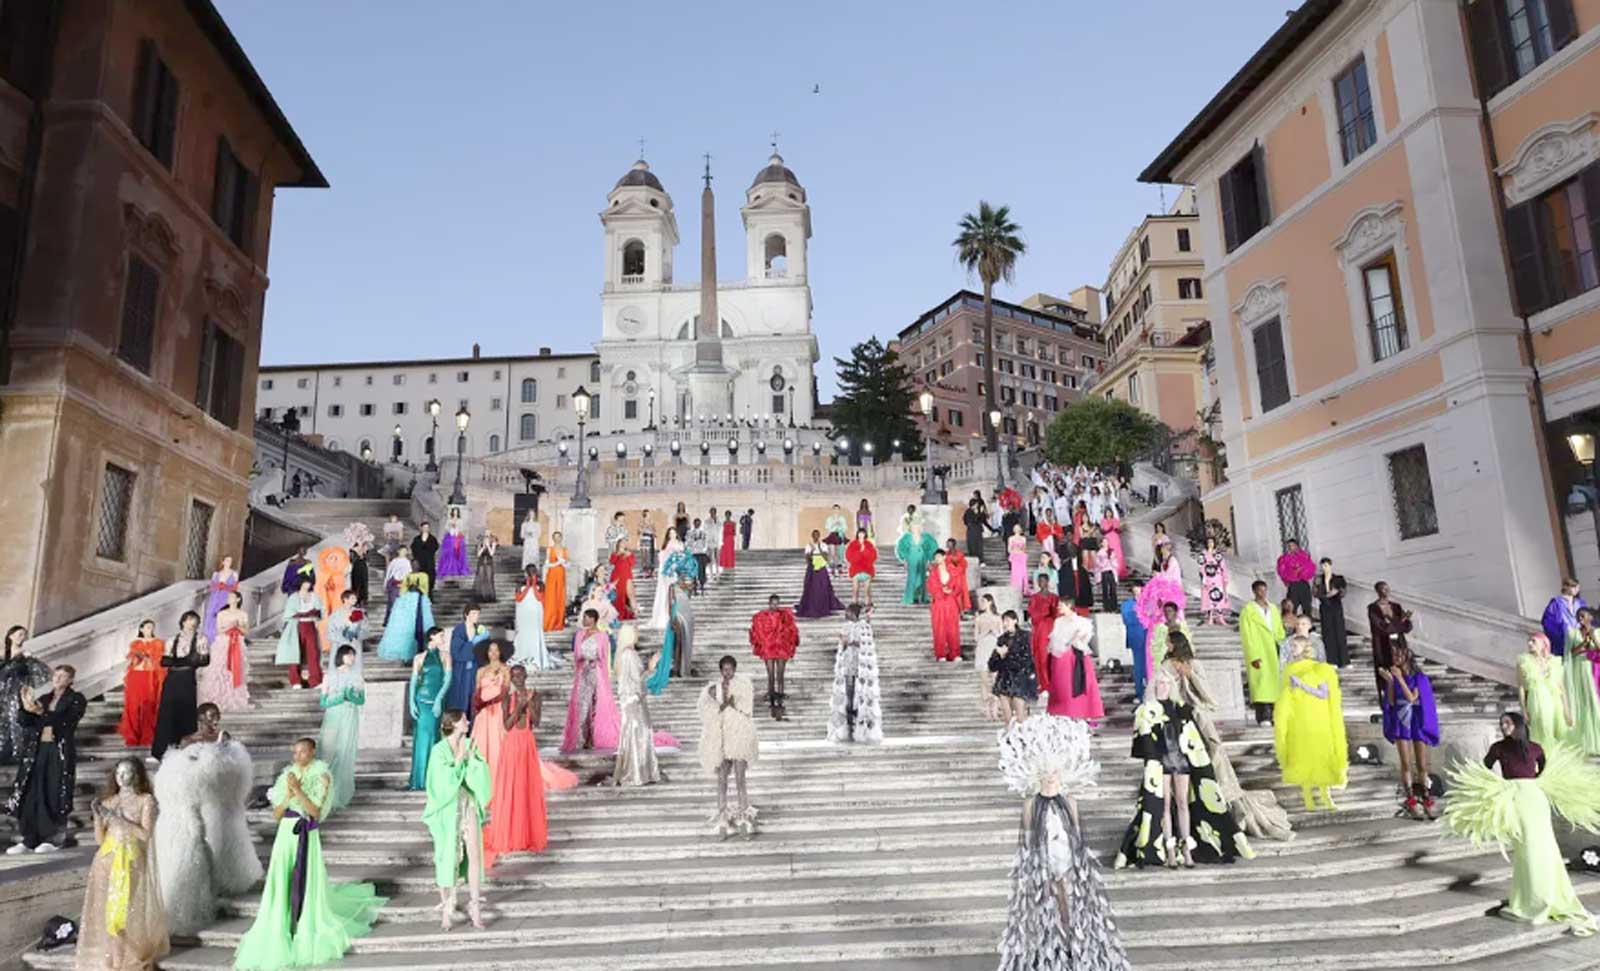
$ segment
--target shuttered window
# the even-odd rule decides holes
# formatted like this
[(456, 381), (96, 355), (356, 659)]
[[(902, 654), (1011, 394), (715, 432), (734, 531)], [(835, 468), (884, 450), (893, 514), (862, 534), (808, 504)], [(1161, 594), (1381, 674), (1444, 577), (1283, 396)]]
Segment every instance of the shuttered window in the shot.
[(1480, 97), (1490, 98), (1531, 71), (1573, 40), (1578, 33), (1571, 0), (1471, 0), (1467, 7), (1468, 32)]
[(1600, 162), (1583, 169), (1577, 177), (1506, 211), (1504, 221), (1519, 314), (1530, 315), (1600, 286), (1600, 172)]
[(104, 468), (97, 535), (96, 553), (98, 557), (116, 561), (125, 561), (132, 498), (136, 478), (134, 472), (108, 463)]
[(1304, 547), (1308, 544), (1308, 534), (1306, 510), (1302, 488), (1299, 484), (1275, 491), (1274, 500), (1281, 546), (1292, 540)]
[(146, 261), (135, 255), (130, 255), (127, 262), (120, 330), (117, 348), (118, 355), (129, 364), (146, 374), (150, 372), (159, 298), (160, 280), (156, 270)]
[(1231, 252), (1256, 234), (1270, 222), (1266, 185), (1264, 154), (1260, 145), (1257, 145), (1219, 180), (1219, 193), (1226, 250)]
[(195, 498), (191, 503), (185, 549), (186, 576), (191, 579), (204, 579), (208, 577), (210, 564), (209, 545), (211, 527), (214, 514), (214, 507)]
[(205, 324), (197, 383), (196, 404), (214, 419), (231, 428), (237, 428), (241, 409), (241, 395), (245, 357), (243, 345), (209, 319)]
[(1376, 143), (1376, 133), (1372, 99), (1364, 57), (1360, 57), (1334, 80), (1334, 85), (1340, 141), (1343, 159), (1347, 164)]
[(141, 45), (135, 91), (132, 129), (136, 138), (164, 167), (172, 168), (179, 91), (178, 82), (161, 58), (154, 42), (146, 39)]
[(1252, 336), (1260, 402), (1263, 412), (1269, 411), (1286, 403), (1290, 397), (1286, 357), (1280, 319), (1274, 318), (1254, 328)]
[(1439, 532), (1438, 517), (1425, 446), (1419, 444), (1386, 456), (1391, 490), (1398, 534), (1402, 540), (1434, 535)]
[(250, 253), (255, 213), (259, 203), (259, 182), (255, 174), (245, 167), (233, 152), (227, 138), (219, 138), (216, 158), (212, 212), (213, 221), (246, 253)]

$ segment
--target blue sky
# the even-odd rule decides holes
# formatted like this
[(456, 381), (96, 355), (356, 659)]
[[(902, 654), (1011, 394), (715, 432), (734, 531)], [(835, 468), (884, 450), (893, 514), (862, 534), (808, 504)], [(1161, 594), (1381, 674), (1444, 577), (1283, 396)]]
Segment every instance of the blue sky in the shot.
[(777, 129), (782, 153), (808, 190), (812, 210), (811, 271), (823, 398), (834, 391), (832, 358), (869, 333), (888, 337), (968, 281), (949, 248), (959, 217), (983, 199), (1010, 205), (1030, 248), (1004, 298), (1102, 283), (1113, 253), (1140, 216), (1159, 207), (1158, 189), (1135, 182), (1137, 173), (1282, 21), (1290, 0), (1003, 3), (562, 3), (395, 0), (218, 0), (218, 6), (334, 187), (279, 192), (274, 217), (263, 363), (466, 355), (475, 340), (487, 355), (587, 349), (599, 334), (603, 198), (646, 140), (646, 156), (677, 204), (682, 238), (676, 260), (680, 282), (698, 276), (698, 173), (710, 151), (718, 190), (719, 276), (744, 273), (738, 206)]

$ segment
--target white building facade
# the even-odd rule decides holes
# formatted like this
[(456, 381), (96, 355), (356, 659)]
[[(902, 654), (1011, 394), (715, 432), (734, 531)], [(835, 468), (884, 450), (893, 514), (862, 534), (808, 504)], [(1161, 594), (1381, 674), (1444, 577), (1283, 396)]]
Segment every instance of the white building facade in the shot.
[(672, 199), (644, 161), (637, 162), (609, 193), (603, 213), (605, 280), (601, 296), (602, 336), (598, 344), (602, 393), (614, 404), (596, 427), (609, 432), (633, 432), (679, 419), (732, 413), (737, 420), (767, 416), (809, 424), (813, 410), (812, 369), (819, 355), (812, 331), (807, 249), (812, 227), (805, 189), (775, 153), (747, 190), (741, 214), (745, 232), (746, 272), (744, 280), (717, 283), (723, 359), (732, 376), (729, 402), (691, 402), (684, 373), (694, 362), (694, 338), (700, 303), (700, 284), (675, 282), (672, 271), (678, 229)]

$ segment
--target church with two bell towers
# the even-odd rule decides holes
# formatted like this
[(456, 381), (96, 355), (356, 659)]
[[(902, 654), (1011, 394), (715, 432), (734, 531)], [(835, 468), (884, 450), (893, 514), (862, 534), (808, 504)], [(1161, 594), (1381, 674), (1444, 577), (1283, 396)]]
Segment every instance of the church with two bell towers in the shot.
[(597, 345), (605, 417), (598, 423), (603, 430), (631, 431), (712, 416), (809, 424), (814, 411), (813, 368), (819, 356), (812, 330), (807, 248), (812, 229), (805, 188), (775, 151), (747, 189), (741, 213), (745, 233), (746, 273), (742, 281), (717, 280), (715, 218), (709, 159), (701, 201), (701, 280), (685, 284), (673, 278), (674, 251), (680, 237), (672, 198), (642, 158), (616, 182), (599, 217), (604, 229), (605, 281), (602, 293), (602, 336)]

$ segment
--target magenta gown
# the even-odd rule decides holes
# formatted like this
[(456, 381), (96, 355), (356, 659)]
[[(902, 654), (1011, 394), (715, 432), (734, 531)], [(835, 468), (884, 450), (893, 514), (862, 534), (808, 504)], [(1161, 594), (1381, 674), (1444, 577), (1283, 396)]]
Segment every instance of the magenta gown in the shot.
[(1066, 645), (1062, 654), (1049, 654), (1050, 687), (1047, 711), (1053, 716), (1093, 720), (1104, 718), (1103, 704), (1098, 688), (1093, 657)]
[(1120, 533), (1121, 523), (1115, 516), (1105, 516), (1100, 523), (1100, 528), (1102, 532), (1102, 542), (1105, 549), (1113, 558), (1115, 564), (1116, 574), (1119, 579), (1125, 579), (1129, 573)]

